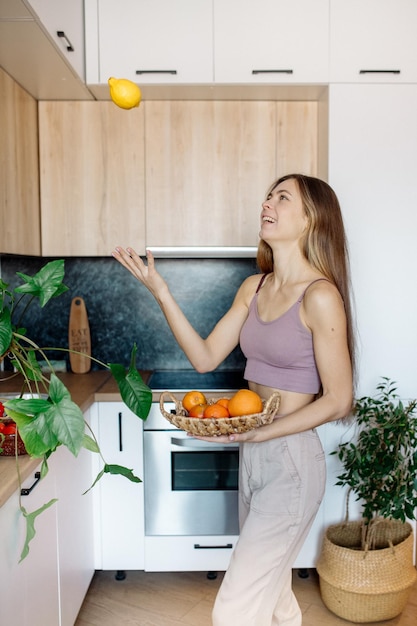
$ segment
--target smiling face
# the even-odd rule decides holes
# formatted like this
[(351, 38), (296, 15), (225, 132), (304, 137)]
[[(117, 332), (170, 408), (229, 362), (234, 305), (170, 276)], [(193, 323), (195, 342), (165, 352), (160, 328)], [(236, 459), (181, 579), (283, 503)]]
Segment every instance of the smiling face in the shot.
[(305, 233), (308, 221), (303, 205), (302, 198), (299, 189), (298, 182), (294, 179), (290, 178), (281, 182), (275, 187), (271, 189), (266, 199), (262, 204), (260, 237), (271, 246), (275, 242), (299, 242)]

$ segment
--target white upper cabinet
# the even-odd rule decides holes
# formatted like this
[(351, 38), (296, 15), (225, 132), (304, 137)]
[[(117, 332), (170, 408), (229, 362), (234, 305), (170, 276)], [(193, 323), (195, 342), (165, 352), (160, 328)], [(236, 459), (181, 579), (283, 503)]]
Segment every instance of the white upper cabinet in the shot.
[[(93, 96), (85, 84), (85, 61), (83, 0), (8, 0), (0, 0), (0, 66), (26, 91), (37, 100), (93, 100)], [(58, 32), (62, 32), (63, 36), (58, 36)]]
[(397, 82), (408, 83), (417, 82), (417, 39), (416, 35), (417, 15), (417, 1), (410, 0), (330, 0), (330, 82), (359, 82), (368, 83)]
[(328, 50), (329, 0), (240, 0), (214, 0), (214, 23), (215, 83), (287, 83), (287, 84), (328, 82)]
[[(98, 22), (98, 74), (94, 77), (94, 62), (90, 73), (90, 65), (88, 62), (87, 83), (106, 83), (110, 76), (126, 78), (141, 84), (169, 83), (180, 84), (211, 83), (213, 79), (212, 6), (212, 0), (118, 0), (86, 0), (86, 19), (88, 23), (87, 37), (94, 36), (95, 27), (92, 23), (96, 14)], [(94, 45), (91, 50), (89, 41), (87, 52), (94, 58)]]
[(30, 4), (40, 21), (45, 27), (64, 56), (83, 80), (85, 79), (85, 61), (84, 38), (84, 7), (83, 0), (51, 0), (29, 0), (28, 4)]
[(176, 85), (237, 85), (321, 84), (328, 82), (329, 50), (329, 0), (212, 0), (121, 0), (117, 4), (112, 0), (85, 0), (87, 84), (104, 85), (110, 76), (127, 78), (142, 85), (163, 84)]

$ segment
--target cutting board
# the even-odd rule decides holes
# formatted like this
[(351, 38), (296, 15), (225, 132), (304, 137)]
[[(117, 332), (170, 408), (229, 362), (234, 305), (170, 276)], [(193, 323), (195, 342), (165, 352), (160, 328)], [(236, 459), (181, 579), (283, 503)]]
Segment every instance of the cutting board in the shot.
[(71, 302), (68, 337), (69, 349), (83, 354), (77, 354), (69, 353), (70, 365), (72, 372), (79, 374), (86, 373), (91, 369), (91, 360), (87, 357), (91, 356), (91, 342), (89, 322), (85, 303), (82, 297), (74, 297)]

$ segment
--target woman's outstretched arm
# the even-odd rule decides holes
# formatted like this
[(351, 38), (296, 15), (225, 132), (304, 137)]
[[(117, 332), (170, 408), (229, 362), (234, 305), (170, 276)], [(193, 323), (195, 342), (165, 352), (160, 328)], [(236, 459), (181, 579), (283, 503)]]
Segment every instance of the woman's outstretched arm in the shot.
[(248, 312), (248, 299), (254, 290), (252, 286), (260, 277), (251, 277), (245, 281), (239, 290), (230, 309), (217, 324), (207, 338), (202, 338), (192, 326), (173, 297), (166, 282), (156, 269), (154, 258), (151, 252), (147, 251), (147, 263), (131, 248), (117, 247), (112, 253), (113, 257), (150, 291), (158, 303), (176, 340), (195, 369), (200, 372), (210, 371), (216, 368), (238, 344), (240, 331)]

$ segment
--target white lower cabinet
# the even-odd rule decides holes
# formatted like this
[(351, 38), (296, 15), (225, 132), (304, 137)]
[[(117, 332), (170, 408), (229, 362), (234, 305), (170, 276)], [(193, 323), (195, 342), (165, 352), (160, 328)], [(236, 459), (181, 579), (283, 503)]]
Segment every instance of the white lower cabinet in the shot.
[(83, 494), (91, 485), (91, 476), (92, 454), (83, 448), (76, 459), (66, 448), (60, 448), (52, 458), (53, 463), (50, 470), (54, 475), (56, 482), (58, 498), (56, 505), (58, 536), (59, 574), (60, 620), (60, 626), (73, 626), (89, 586), (94, 573), (93, 511), (93, 504), (92, 491)]
[[(112, 570), (184, 571), (222, 571), (226, 569), (237, 540), (237, 536), (159, 536), (145, 537), (144, 524), (144, 483), (133, 483), (120, 476), (104, 475), (93, 490), (94, 507), (95, 549), (95, 569)], [(129, 468), (140, 478), (144, 476), (143, 457), (143, 423), (122, 402), (100, 402), (93, 405), (91, 411), (93, 429), (98, 438), (102, 453), (107, 462), (119, 464)], [(97, 458), (93, 473), (94, 477), (100, 470), (103, 462)]]
[[(19, 564), (19, 560), (25, 537), (26, 523), (19, 509), (19, 494), (17, 490), (0, 509), (0, 575), (1, 585), (0, 624), (10, 626), (27, 626), (31, 625), (56, 626), (60, 624), (58, 561), (56, 510), (56, 503), (37, 517), (35, 521), (36, 535), (30, 544), (29, 555)], [(55, 481), (51, 472), (42, 480), (38, 482), (34, 474), (23, 483), (23, 487), (29, 489), (36, 482), (28, 496), (22, 496), (22, 505), (29, 513), (36, 510), (55, 497)]]
[[(144, 495), (145, 483), (132, 483), (121, 477), (105, 475), (93, 490), (95, 543), (95, 568), (107, 570), (184, 571), (223, 571), (227, 569), (231, 555), (238, 541), (238, 536), (145, 536), (144, 525)], [(143, 460), (143, 422), (119, 402), (100, 402), (92, 406), (92, 422), (94, 430), (98, 436), (104, 458), (110, 463), (117, 463), (132, 469), (136, 475), (142, 478), (144, 473)], [(294, 565), (295, 568), (314, 568), (319, 553), (325, 530), (329, 524), (340, 522), (344, 519), (346, 490), (334, 485), (341, 468), (337, 455), (331, 455), (341, 441), (351, 438), (354, 430), (344, 424), (331, 423), (321, 426), (318, 430), (326, 456), (327, 470), (326, 492), (316, 519)], [(350, 513), (352, 518), (358, 517), (358, 504), (351, 499)], [(103, 463), (98, 460), (93, 475), (97, 474)]]
[[(134, 483), (121, 476), (105, 474), (93, 489), (94, 508), (95, 554), (95, 569), (143, 570), (145, 565), (144, 560), (144, 500), (143, 483)], [(122, 402), (99, 402), (92, 406), (92, 419), (93, 429), (98, 439), (103, 456), (107, 463), (121, 465), (131, 469), (136, 476), (143, 479), (143, 421), (135, 415)], [(93, 478), (102, 468), (102, 459), (97, 458), (94, 465)]]
[(212, 536), (151, 536), (145, 537), (145, 571), (223, 571), (227, 569), (232, 553), (237, 541), (238, 536)]
[[(321, 548), (325, 531), (329, 525), (344, 521), (346, 509), (346, 489), (335, 485), (337, 478), (342, 468), (337, 456), (331, 454), (341, 442), (351, 439), (354, 432), (353, 427), (340, 423), (329, 423), (321, 426), (317, 429), (326, 457), (326, 486), (324, 496), (319, 510), (307, 537), (294, 564), (294, 568), (314, 568), (316, 564)], [(352, 496), (350, 504), (350, 513), (351, 519), (357, 519), (359, 515), (358, 504)]]
[(15, 492), (0, 509), (0, 577), (1, 585), (0, 624), (10, 626), (73, 626), (94, 573), (93, 550), (92, 495), (81, 495), (91, 484), (91, 453), (82, 450), (76, 460), (65, 448), (60, 448), (49, 460), (49, 473), (40, 481), (34, 472), (21, 486), (30, 490), (29, 494), (21, 497), (21, 504), (29, 514), (56, 497), (57, 501), (35, 518), (36, 534), (30, 544), (28, 556), (19, 564), (19, 560), (25, 538), (26, 523), (19, 509), (19, 490)]
[[(223, 571), (227, 569), (231, 556), (239, 536), (147, 536), (145, 540), (145, 570), (150, 571)], [(319, 427), (318, 431), (326, 457), (327, 474), (325, 494), (316, 518), (303, 546), (294, 564), (295, 569), (314, 568), (320, 551), (325, 530), (331, 524), (343, 521), (346, 509), (346, 490), (335, 484), (341, 468), (337, 455), (331, 455), (341, 441), (350, 439), (353, 434), (353, 428), (345, 424), (330, 423)], [(350, 504), (350, 515), (352, 519), (359, 517), (358, 503), (352, 498)]]

